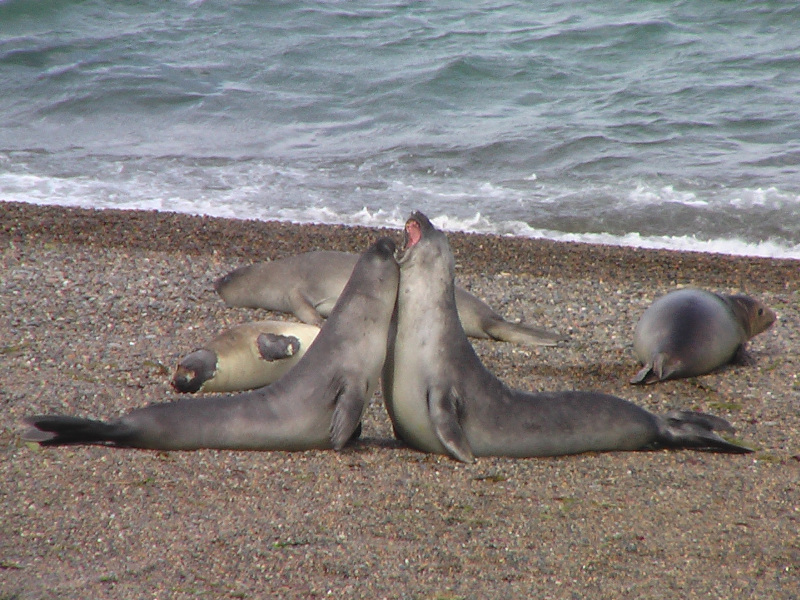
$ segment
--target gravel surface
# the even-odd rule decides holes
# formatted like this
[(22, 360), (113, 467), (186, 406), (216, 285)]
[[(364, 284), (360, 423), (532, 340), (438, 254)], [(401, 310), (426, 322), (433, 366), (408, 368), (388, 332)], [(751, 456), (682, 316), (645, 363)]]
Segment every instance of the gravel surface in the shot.
[[(370, 229), (225, 220), (149, 212), (91, 211), (0, 202), (0, 481), (0, 599), (291, 598), (339, 597), (447, 599), (464, 598), (799, 598), (800, 592), (800, 383), (797, 375), (800, 346), (800, 262), (619, 248), (473, 235), (451, 234), (460, 283), (507, 316), (570, 334), (570, 340), (557, 348), (531, 348), (491, 342), (474, 343), (487, 366), (510, 385), (527, 389), (592, 389), (615, 393), (656, 412), (685, 407), (719, 414), (736, 425), (738, 439), (758, 449), (753, 455), (738, 456), (687, 451), (592, 454), (546, 459), (479, 459), (473, 466), (407, 449), (395, 440), (379, 395), (369, 405), (361, 441), (342, 452), (157, 452), (99, 447), (41, 448), (18, 439), (24, 415), (56, 412), (107, 419), (148, 403), (175, 399), (167, 381), (177, 361), (220, 330), (237, 323), (269, 316), (268, 312), (226, 308), (212, 290), (211, 281), (239, 265), (314, 249), (363, 250), (379, 233)], [(626, 383), (638, 369), (632, 354), (632, 331), (638, 317), (653, 299), (682, 284), (763, 298), (780, 315), (775, 327), (751, 341), (752, 365), (729, 367), (715, 374), (641, 388)]]

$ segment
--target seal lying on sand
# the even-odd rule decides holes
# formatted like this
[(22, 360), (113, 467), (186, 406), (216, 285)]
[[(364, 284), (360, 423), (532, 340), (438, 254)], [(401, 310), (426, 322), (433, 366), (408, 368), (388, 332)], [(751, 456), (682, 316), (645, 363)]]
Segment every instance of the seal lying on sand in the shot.
[(741, 453), (751, 450), (726, 441), (713, 430), (732, 430), (731, 426), (722, 418), (688, 411), (675, 411), (662, 418), (620, 398), (595, 392), (562, 392), (528, 393), (509, 389), (484, 367), (466, 337), (459, 322), (454, 299), (454, 261), (446, 238), (422, 213), (414, 213), (406, 224), (406, 248), (400, 260), (400, 280), (396, 311), (396, 330), (391, 332), (383, 378), (384, 397), (397, 436), (414, 448), (428, 452), (446, 454), (465, 462), (472, 462), (475, 456), (502, 456), (525, 457), (571, 454), (592, 451), (636, 450), (664, 447), (687, 447)]
[(397, 293), (398, 267), (393, 255), (396, 245), (389, 239), (380, 239), (361, 256), (339, 300), (316, 339), (299, 363), (276, 383), (255, 391), (233, 395), (182, 399), (172, 403), (156, 404), (135, 410), (110, 423), (66, 416), (35, 416), (25, 420), (32, 427), (23, 434), (24, 439), (47, 445), (91, 443), (164, 450), (188, 450), (202, 448), (250, 450), (300, 450), (318, 448), (341, 448), (358, 431), (363, 410), (377, 383), (385, 357), (387, 337)]
[[(264, 309), (292, 313), (303, 322), (320, 326), (341, 292), (355, 264), (357, 256), (349, 253), (334, 251), (315, 251), (268, 262), (258, 263), (236, 269), (217, 280), (214, 285), (216, 291), (229, 306)], [(456, 287), (456, 300), (459, 316), (465, 331), (471, 337), (534, 345), (554, 345), (566, 337), (535, 327), (506, 321), (486, 304), (462, 288)]]
[(319, 332), (319, 327), (302, 323), (266, 320), (246, 323), (229, 328), (218, 335), (201, 348), (187, 355), (179, 362), (172, 379), (171, 384), (176, 391), (187, 393), (204, 392), (229, 392), (255, 389), (275, 382), (300, 360)]
[(649, 384), (664, 380), (695, 376), (708, 373), (721, 366), (743, 358), (745, 344), (751, 338), (769, 328), (776, 321), (776, 314), (761, 302), (745, 295), (725, 295), (692, 288), (687, 288), (670, 292), (655, 301), (643, 314), (636, 326), (634, 337), (634, 352), (644, 366), (630, 382), (636, 384)]

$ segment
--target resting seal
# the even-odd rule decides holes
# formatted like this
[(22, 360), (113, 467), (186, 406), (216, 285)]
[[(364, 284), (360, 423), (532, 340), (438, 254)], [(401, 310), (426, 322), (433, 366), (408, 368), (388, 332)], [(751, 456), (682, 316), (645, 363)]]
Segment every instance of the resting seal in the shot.
[[(357, 259), (356, 255), (335, 251), (315, 251), (238, 268), (217, 280), (214, 285), (216, 291), (229, 306), (264, 309), (292, 313), (303, 322), (320, 326), (341, 292)], [(566, 337), (538, 328), (507, 321), (479, 299), (458, 286), (455, 293), (458, 311), (464, 330), (471, 337), (534, 345), (554, 345)]]
[(397, 436), (415, 449), (448, 455), (465, 462), (472, 462), (475, 456), (501, 456), (524, 457), (562, 455), (593, 451), (638, 450), (665, 447), (709, 448), (721, 451), (743, 453), (751, 450), (722, 440), (713, 430), (732, 428), (725, 420), (714, 416), (685, 411), (674, 411), (662, 418), (620, 398), (600, 393), (575, 391), (530, 393), (509, 389), (484, 367), (463, 332), (456, 312), (454, 292), (454, 261), (446, 238), (422, 213), (414, 213), (406, 224), (406, 248), (401, 258), (395, 329), (391, 331), (383, 380), (385, 402)]
[(319, 448), (339, 449), (358, 432), (362, 412), (376, 385), (384, 361), (388, 331), (396, 299), (398, 268), (394, 258), (395, 244), (389, 239), (381, 239), (370, 247), (360, 258), (339, 300), (313, 344), (294, 368), (274, 384), (254, 391), (228, 396), (188, 398), (138, 409), (114, 421), (105, 422), (67, 416), (36, 416), (25, 419), (30, 428), (22, 435), (24, 439), (47, 445), (90, 443), (164, 450), (189, 450), (203, 448), (250, 450), (301, 450)]
[(742, 361), (746, 341), (769, 328), (776, 321), (776, 314), (761, 302), (745, 295), (725, 295), (692, 288), (687, 288), (670, 292), (655, 301), (642, 315), (636, 326), (634, 336), (634, 352), (644, 366), (630, 382), (634, 384), (648, 384), (660, 381), (706, 374), (734, 360)]
[(232, 392), (258, 388), (275, 382), (300, 360), (319, 332), (319, 328), (309, 324), (279, 321), (256, 321), (235, 326), (222, 332), (201, 348), (185, 356), (179, 363), (170, 382), (176, 391), (187, 393), (204, 392)]

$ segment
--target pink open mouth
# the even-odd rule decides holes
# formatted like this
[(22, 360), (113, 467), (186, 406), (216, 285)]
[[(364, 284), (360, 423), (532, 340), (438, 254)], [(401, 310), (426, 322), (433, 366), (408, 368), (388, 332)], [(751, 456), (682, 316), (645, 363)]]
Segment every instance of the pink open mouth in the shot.
[(422, 237), (421, 232), (421, 228), (419, 222), (413, 219), (409, 219), (405, 226), (405, 249), (406, 251), (418, 243)]

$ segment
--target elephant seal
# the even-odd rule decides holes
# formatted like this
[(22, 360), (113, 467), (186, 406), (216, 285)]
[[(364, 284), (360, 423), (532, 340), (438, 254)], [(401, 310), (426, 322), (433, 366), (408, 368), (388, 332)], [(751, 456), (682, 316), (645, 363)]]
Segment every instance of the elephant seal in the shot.
[(29, 429), (23, 433), (23, 439), (46, 445), (90, 443), (163, 450), (189, 450), (203, 448), (247, 450), (298, 450), (328, 448), (340, 449), (359, 431), (362, 412), (376, 386), (385, 357), (387, 336), (395, 304), (398, 278), (398, 267), (394, 257), (395, 245), (389, 238), (379, 240), (363, 253), (330, 317), (305, 355), (291, 371), (272, 385), (253, 391), (233, 395), (183, 399), (169, 403), (155, 404), (135, 410), (111, 423), (67, 416), (36, 416), (25, 419)]
[(170, 382), (176, 391), (185, 393), (208, 392), (231, 392), (255, 389), (275, 382), (300, 360), (319, 332), (319, 327), (302, 323), (266, 320), (246, 323), (232, 327), (220, 333), (201, 348), (187, 355), (179, 363)]
[(642, 315), (636, 326), (634, 334), (634, 352), (644, 366), (630, 381), (634, 384), (650, 384), (660, 381), (706, 374), (721, 366), (737, 360), (741, 362), (745, 355), (744, 346), (749, 339), (769, 328), (776, 320), (775, 312), (758, 300), (742, 295), (725, 295), (694, 288), (687, 288), (673, 291), (657, 299)]
[[(320, 326), (338, 297), (358, 257), (350, 253), (335, 251), (314, 251), (267, 262), (257, 263), (239, 268), (218, 279), (214, 285), (215, 290), (229, 306), (264, 309), (292, 313), (303, 322)], [(567, 338), (556, 333), (539, 328), (507, 321), (486, 304), (464, 289), (456, 287), (456, 300), (459, 316), (467, 335), (475, 338), (490, 339), (533, 345), (554, 345)]]
[(427, 452), (445, 454), (465, 462), (472, 462), (476, 456), (534, 457), (573, 454), (591, 451), (639, 450), (657, 448), (699, 448), (743, 454), (751, 450), (726, 441), (713, 430), (731, 430), (731, 425), (719, 417), (687, 411), (673, 411), (664, 417), (653, 414), (621, 398), (601, 393), (572, 391), (531, 393), (509, 389), (484, 367), (461, 328), (455, 306), (454, 291), (454, 261), (445, 235), (434, 227), (425, 215), (417, 212), (405, 223), (406, 247), (400, 259), (400, 280), (394, 325), (390, 335), (383, 380), (385, 402), (397, 436), (414, 448)]

